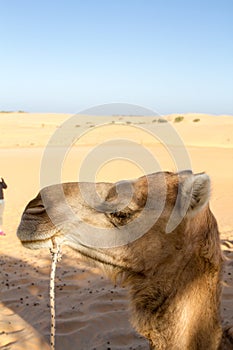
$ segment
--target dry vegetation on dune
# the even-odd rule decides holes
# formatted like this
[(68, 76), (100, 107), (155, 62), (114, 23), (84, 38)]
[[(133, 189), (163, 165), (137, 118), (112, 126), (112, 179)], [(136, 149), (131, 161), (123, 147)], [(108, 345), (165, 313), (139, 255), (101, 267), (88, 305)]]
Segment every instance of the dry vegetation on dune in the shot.
[[(103, 119), (104, 123), (109, 123), (112, 127), (112, 134), (115, 137), (128, 137), (132, 132), (132, 126), (134, 125), (139, 128), (143, 128), (143, 125), (151, 125), (151, 128), (159, 128), (168, 122), (171, 123), (183, 140), (186, 146), (226, 147), (231, 148), (233, 143), (232, 135), (233, 135), (233, 116), (213, 116), (201, 114), (187, 114), (181, 115), (175, 114), (173, 115), (153, 117), (126, 116), (110, 116)], [(74, 115), (68, 114), (46, 114), (26, 113), (22, 111), (16, 113), (3, 111), (0, 115), (0, 125), (1, 129), (0, 148), (36, 147), (45, 147), (50, 138), (59, 127)], [(70, 133), (75, 128), (85, 129), (95, 129), (97, 117), (78, 116), (74, 125), (70, 127)], [(93, 145), (97, 143), (101, 140), (100, 135), (95, 131), (90, 137), (88, 142)], [(106, 129), (106, 131), (102, 130), (101, 134), (106, 133), (101, 138), (107, 138), (110, 129)], [(149, 138), (142, 141), (146, 144), (156, 141)], [(127, 125), (130, 129), (125, 128), (125, 132), (122, 128), (122, 123)]]

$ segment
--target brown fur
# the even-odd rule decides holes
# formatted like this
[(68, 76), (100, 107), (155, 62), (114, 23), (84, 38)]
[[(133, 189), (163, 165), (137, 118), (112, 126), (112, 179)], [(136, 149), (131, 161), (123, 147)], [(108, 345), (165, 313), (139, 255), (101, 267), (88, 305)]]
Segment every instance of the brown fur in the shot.
[[(66, 213), (59, 209), (62, 205), (56, 197), (57, 187), (53, 186), (43, 190), (41, 194), (26, 207), (18, 231), (18, 235), (24, 245), (32, 249), (49, 246), (52, 236), (62, 240), (79, 252), (83, 258), (92, 261), (103, 268), (111, 279), (115, 279), (117, 275), (129, 287), (132, 322), (137, 331), (149, 340), (150, 348), (155, 350), (205, 350), (232, 349), (232, 329), (228, 329), (223, 333), (220, 320), (220, 299), (221, 291), (220, 284), (222, 265), (222, 257), (220, 248), (218, 227), (215, 219), (208, 206), (209, 194), (209, 181), (207, 176), (201, 174), (194, 176), (191, 172), (178, 174), (166, 173), (149, 175), (149, 179), (153, 184), (153, 189), (155, 197), (163, 194), (164, 184), (161, 180), (161, 176), (165, 176), (166, 194), (166, 204), (161, 214), (152, 227), (142, 237), (122, 246), (111, 248), (95, 248), (80, 244), (77, 237), (69, 227), (70, 223)], [(138, 217), (145, 205), (147, 196), (147, 176), (132, 182), (134, 193), (130, 203), (124, 209), (112, 211), (99, 212), (86, 204), (81, 195), (78, 184), (64, 184), (63, 188), (67, 201), (74, 211), (76, 210), (84, 221), (105, 227), (114, 227), (119, 228)], [(186, 196), (190, 196), (183, 218), (170, 233), (165, 233), (168, 221), (178, 197), (178, 186), (181, 181), (182, 191), (177, 210), (182, 212)], [(101, 197), (108, 203), (115, 202), (118, 198), (115, 184), (97, 184), (97, 190)], [(53, 224), (44, 210), (42, 201), (43, 191), (47, 194), (51, 205), (59, 217), (59, 221), (65, 225), (63, 230), (61, 225), (58, 230)], [(153, 215), (154, 209), (149, 207), (147, 215)]]

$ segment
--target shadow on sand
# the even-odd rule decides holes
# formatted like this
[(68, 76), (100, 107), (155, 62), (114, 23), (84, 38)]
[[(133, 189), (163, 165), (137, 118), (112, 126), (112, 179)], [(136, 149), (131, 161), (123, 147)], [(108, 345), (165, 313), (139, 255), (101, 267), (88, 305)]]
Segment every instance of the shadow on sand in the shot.
[[(105, 350), (148, 349), (148, 343), (133, 330), (129, 322), (127, 294), (125, 288), (115, 287), (100, 274), (99, 270), (88, 267), (79, 261), (73, 252), (69, 250), (67, 254), (63, 254), (62, 262), (58, 264), (56, 278), (56, 313), (57, 317), (56, 350), (74, 350), (78, 349), (82, 350)], [(2, 304), (0, 320), (0, 350), (13, 349), (17, 350), (24, 349), (41, 349), (45, 350), (49, 349), (50, 328), (49, 290), (49, 276), (51, 263), (50, 256), (36, 252), (33, 259), (19, 259), (2, 255), (0, 259), (0, 300)]]

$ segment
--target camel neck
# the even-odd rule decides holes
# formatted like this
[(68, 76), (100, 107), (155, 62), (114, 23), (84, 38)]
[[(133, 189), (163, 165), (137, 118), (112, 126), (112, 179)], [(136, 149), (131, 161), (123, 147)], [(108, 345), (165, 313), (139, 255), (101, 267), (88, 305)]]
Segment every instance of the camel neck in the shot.
[(221, 328), (219, 311), (220, 307), (220, 284), (221, 262), (218, 270), (204, 259), (198, 256), (191, 256), (186, 259), (180, 259), (180, 263), (175, 272), (168, 266), (159, 267), (155, 277), (145, 281), (137, 282), (131, 287), (131, 296), (133, 316), (132, 321), (136, 329), (147, 338), (151, 341), (151, 349), (162, 350), (172, 349), (173, 350), (182, 350), (186, 349), (193, 350), (217, 350), (221, 339), (222, 332)]

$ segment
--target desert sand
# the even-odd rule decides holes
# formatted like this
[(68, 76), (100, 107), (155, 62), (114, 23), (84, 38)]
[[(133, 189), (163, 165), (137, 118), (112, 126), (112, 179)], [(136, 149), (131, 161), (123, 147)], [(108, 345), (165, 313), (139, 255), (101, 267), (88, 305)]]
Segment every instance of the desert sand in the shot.
[[(51, 261), (49, 252), (44, 250), (32, 251), (25, 249), (16, 237), (16, 232), (22, 212), (28, 201), (35, 196), (43, 184), (50, 184), (57, 178), (63, 181), (91, 180), (98, 181), (112, 181), (138, 177), (144, 173), (162, 170), (177, 171), (190, 165), (194, 172), (207, 172), (212, 180), (212, 195), (210, 205), (217, 219), (221, 235), (222, 247), (226, 260), (223, 279), (222, 310), (223, 325), (233, 324), (233, 214), (233, 116), (212, 116), (201, 114), (169, 115), (163, 118), (149, 117), (124, 117), (120, 116), (108, 117), (106, 126), (106, 118), (83, 116), (73, 119), (71, 115), (65, 114), (0, 113), (0, 177), (4, 177), (9, 187), (5, 192), (6, 205), (4, 215), (4, 229), (6, 236), (0, 238), (0, 301), (1, 305), (0, 320), (0, 349), (23, 350), (27, 349), (34, 350), (49, 349), (50, 324), (49, 301), (49, 277)], [(95, 268), (89, 267), (80, 262), (72, 250), (63, 246), (63, 259), (58, 263), (56, 283), (56, 299), (57, 321), (56, 350), (105, 350), (148, 349), (148, 343), (132, 329), (129, 320), (127, 292), (124, 288), (114, 286)], [(144, 159), (140, 149), (135, 156), (133, 143), (137, 143), (142, 150), (146, 149), (156, 162), (150, 162), (150, 157)], [(99, 154), (107, 154), (107, 158), (96, 159), (96, 147), (110, 141)], [(58, 174), (54, 173), (59, 152), (63, 152), (63, 156)], [(42, 163), (47, 155), (50, 163)], [(167, 135), (164, 130), (169, 126), (170, 130)], [(125, 139), (129, 144), (126, 151)], [(52, 175), (44, 178), (44, 173)], [(178, 139), (171, 136), (178, 135)]]

